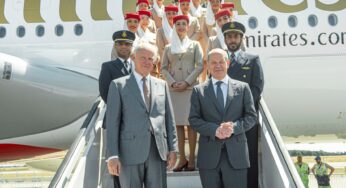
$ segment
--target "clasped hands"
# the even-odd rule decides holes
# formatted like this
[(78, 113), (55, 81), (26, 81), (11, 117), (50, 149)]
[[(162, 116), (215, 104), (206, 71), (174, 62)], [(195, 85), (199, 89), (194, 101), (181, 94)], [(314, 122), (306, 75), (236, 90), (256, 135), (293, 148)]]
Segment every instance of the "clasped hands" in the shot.
[(220, 139), (225, 139), (231, 137), (232, 133), (233, 135), (233, 131), (234, 123), (232, 122), (223, 122), (225, 123), (221, 123), (219, 127), (217, 128), (215, 136)]
[(179, 82), (175, 82), (172, 84), (172, 88), (176, 91), (183, 91), (190, 85), (185, 81), (181, 81)]

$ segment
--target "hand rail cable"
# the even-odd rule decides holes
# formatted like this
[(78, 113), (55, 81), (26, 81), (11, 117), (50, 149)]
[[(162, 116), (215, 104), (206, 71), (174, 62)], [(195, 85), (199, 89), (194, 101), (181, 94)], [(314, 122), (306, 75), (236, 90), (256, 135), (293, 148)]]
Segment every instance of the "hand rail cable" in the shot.
[(61, 164), (58, 169), (51, 182), (50, 183), (49, 188), (55, 188), (61, 180), (63, 177), (65, 172), (73, 158), (75, 157), (78, 152), (76, 152), (78, 147), (81, 147), (80, 143), (87, 132), (86, 130), (90, 127), (91, 122), (96, 119), (95, 116), (99, 110), (100, 106), (104, 103), (101, 103), (101, 99), (99, 97), (93, 105), (79, 132), (70, 148)]
[(284, 143), (280, 134), (278, 130), (275, 122), (263, 98), (260, 102), (259, 109), (262, 116), (262, 121), (264, 121), (270, 126), (266, 127), (270, 135), (272, 135), (273, 139), (274, 140), (272, 140), (278, 150), (278, 152), (284, 160), (283, 161), (287, 168), (291, 178), (293, 181), (296, 187), (300, 188), (304, 188), (304, 187), (296, 169), (290, 156), (288, 152), (284, 146)]

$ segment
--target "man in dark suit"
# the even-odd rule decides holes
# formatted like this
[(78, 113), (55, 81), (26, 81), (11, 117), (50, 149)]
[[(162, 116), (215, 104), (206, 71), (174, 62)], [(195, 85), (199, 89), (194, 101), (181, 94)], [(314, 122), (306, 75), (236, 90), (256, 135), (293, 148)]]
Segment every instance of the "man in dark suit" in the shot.
[(110, 85), (108, 96), (106, 125), (107, 127), (107, 142), (108, 158), (107, 163), (109, 173), (113, 175), (119, 175), (120, 183), (122, 188), (138, 187), (155, 188), (167, 188), (167, 177), (166, 168), (172, 169), (176, 162), (177, 144), (175, 125), (170, 95), (167, 83), (163, 80), (150, 76), (154, 64), (158, 55), (156, 47), (148, 43), (140, 43), (135, 47), (133, 59), (135, 64), (135, 68), (132, 74), (112, 81)]
[[(129, 31), (125, 30), (121, 30), (114, 33), (112, 38), (115, 43), (115, 48), (119, 57), (116, 60), (103, 63), (102, 66), (99, 78), (99, 90), (101, 98), (107, 103), (107, 98), (109, 87), (112, 80), (125, 76), (131, 73), (131, 65), (130, 56), (132, 49), (132, 45), (135, 39), (135, 34)], [(120, 188), (120, 184), (118, 176), (114, 176), (114, 188)], [(103, 128), (105, 128), (105, 122), (106, 116), (103, 122)]]
[(114, 33), (112, 38), (115, 43), (115, 48), (117, 52), (118, 56), (118, 58), (113, 61), (109, 61), (102, 64), (102, 66), (99, 78), (99, 88), (100, 94), (102, 99), (107, 103), (107, 97), (109, 86), (112, 80), (128, 75), (131, 73), (131, 61), (130, 57), (133, 46), (132, 45), (135, 39), (135, 34), (129, 31), (125, 30), (121, 30)]
[(204, 188), (247, 188), (247, 169), (250, 165), (249, 160), (247, 141), (245, 132), (251, 129), (255, 123), (257, 118), (250, 89), (246, 83), (231, 79), (227, 74), (227, 55), (225, 51), (221, 49), (212, 49), (207, 56), (207, 62), (208, 70), (212, 77), (206, 82), (194, 87), (191, 99), (191, 106), (189, 118), (190, 126), (200, 134), (197, 164), (200, 174), (201, 181)]
[[(227, 46), (230, 63), (228, 71), (228, 75), (233, 79), (245, 82), (249, 84), (253, 98), (256, 111), (258, 111), (259, 103), (263, 89), (264, 84), (264, 80), (263, 73), (259, 56), (250, 54), (241, 50), (241, 46), (243, 39), (245, 29), (244, 25), (238, 22), (230, 22), (225, 24), (222, 28), (223, 33), (225, 38), (225, 42)], [(259, 123), (256, 123), (254, 127), (246, 133), (248, 141), (249, 152), (250, 158), (250, 168), (248, 171), (248, 188), (254, 188), (258, 187), (258, 131)]]

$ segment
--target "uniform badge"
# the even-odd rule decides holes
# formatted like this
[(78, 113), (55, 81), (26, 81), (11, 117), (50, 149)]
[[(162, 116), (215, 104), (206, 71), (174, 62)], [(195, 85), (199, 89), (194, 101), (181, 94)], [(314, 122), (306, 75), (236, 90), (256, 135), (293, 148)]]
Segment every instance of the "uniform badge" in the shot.
[(231, 29), (234, 29), (235, 27), (234, 23), (231, 23), (230, 26)]
[(250, 70), (251, 68), (247, 66), (245, 66), (240, 68), (243, 70)]
[(124, 31), (121, 36), (124, 38), (128, 37), (127, 36), (126, 32)]

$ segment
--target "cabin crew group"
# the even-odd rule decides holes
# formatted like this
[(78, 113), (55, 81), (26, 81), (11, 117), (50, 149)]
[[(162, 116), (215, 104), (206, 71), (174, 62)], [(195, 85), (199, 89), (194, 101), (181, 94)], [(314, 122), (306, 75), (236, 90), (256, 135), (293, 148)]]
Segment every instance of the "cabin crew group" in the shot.
[[(246, 30), (243, 24), (233, 20), (233, 11), (235, 7), (233, 3), (224, 3), (220, 0), (208, 0), (203, 7), (201, 0), (180, 0), (171, 5), (163, 0), (137, 0), (135, 12), (125, 13), (123, 29), (115, 32), (112, 37), (114, 44), (111, 53), (111, 61), (103, 63), (99, 79), (100, 93), (107, 106), (104, 122), (107, 139), (107, 164), (109, 173), (114, 176), (114, 187), (130, 188), (135, 187), (159, 188), (167, 186), (167, 169), (175, 172), (199, 170), (203, 188), (258, 188), (258, 168), (257, 164), (258, 126), (257, 111), (264, 83), (263, 73), (259, 56), (246, 52), (243, 40)], [(185, 142), (187, 138), (189, 148), (188, 156), (185, 152)], [(197, 163), (195, 154), (198, 139)]]

